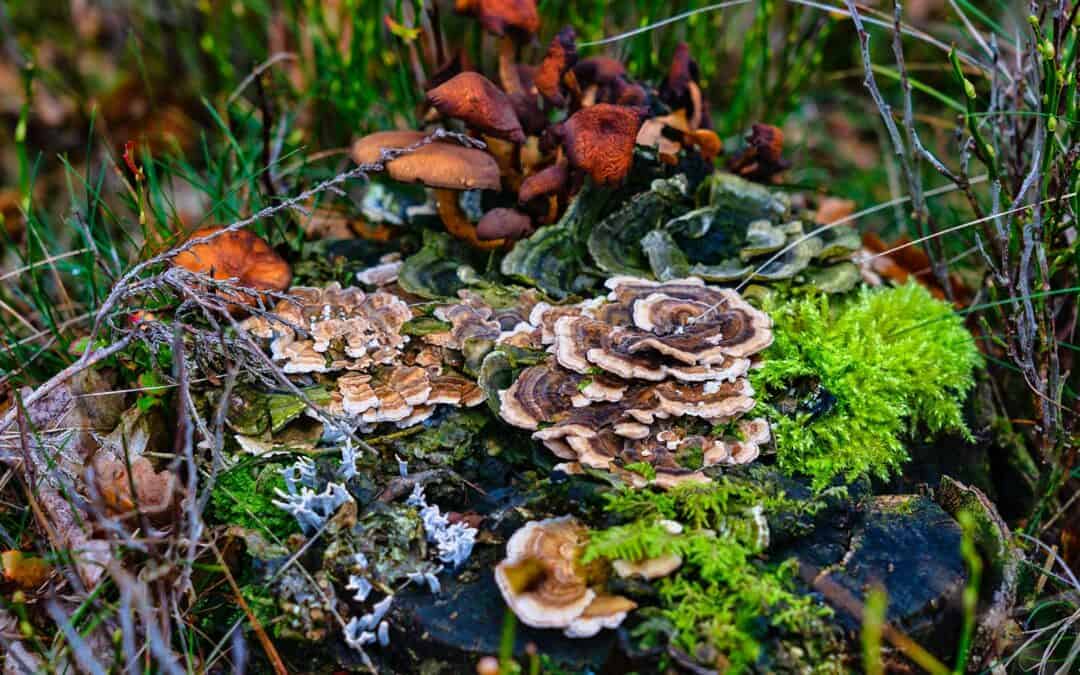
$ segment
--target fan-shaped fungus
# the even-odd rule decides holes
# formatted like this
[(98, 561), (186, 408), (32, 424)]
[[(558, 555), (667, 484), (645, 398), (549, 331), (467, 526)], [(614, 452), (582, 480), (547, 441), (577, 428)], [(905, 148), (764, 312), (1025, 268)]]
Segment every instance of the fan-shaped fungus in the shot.
[(579, 561), (587, 538), (587, 528), (569, 516), (528, 523), (512, 535), (507, 544), (506, 558), (495, 567), (496, 582), (508, 606), (524, 624), (538, 628), (562, 628), (568, 637), (590, 637), (603, 628), (616, 628), (636, 605), (626, 598), (599, 594), (589, 586), (588, 570)]

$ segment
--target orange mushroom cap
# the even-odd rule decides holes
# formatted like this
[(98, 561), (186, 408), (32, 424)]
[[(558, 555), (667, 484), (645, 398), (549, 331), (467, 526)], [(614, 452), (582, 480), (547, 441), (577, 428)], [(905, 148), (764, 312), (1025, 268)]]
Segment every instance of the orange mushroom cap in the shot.
[(455, 0), (455, 9), (458, 13), (475, 15), (485, 30), (501, 37), (511, 30), (529, 35), (535, 34), (540, 28), (540, 19), (535, 0)]
[(511, 100), (495, 84), (479, 73), (468, 71), (459, 74), (442, 84), (427, 92), (427, 100), (443, 115), (462, 120), (468, 126), (487, 134), (519, 143), (524, 142), (525, 136)]
[(534, 83), (538, 92), (549, 102), (554, 106), (561, 107), (566, 104), (566, 97), (564, 93), (563, 76), (577, 63), (577, 55), (575, 41), (575, 33), (572, 27), (564, 27), (552, 40), (545, 56), (534, 75)]
[(561, 129), (562, 141), (571, 165), (588, 173), (596, 183), (603, 185), (619, 183), (625, 178), (631, 168), (636, 137), (641, 123), (641, 113), (634, 108), (609, 104), (597, 104), (577, 112), (564, 122)]
[[(251, 231), (241, 229), (223, 233), (204, 243), (197, 244), (174, 257), (174, 264), (196, 273), (207, 274), (218, 280), (236, 278), (241, 285), (260, 290), (283, 291), (289, 287), (293, 274), (288, 263), (272, 249), (266, 241)], [(188, 241), (202, 238), (224, 229), (220, 227), (208, 227), (194, 231)]]

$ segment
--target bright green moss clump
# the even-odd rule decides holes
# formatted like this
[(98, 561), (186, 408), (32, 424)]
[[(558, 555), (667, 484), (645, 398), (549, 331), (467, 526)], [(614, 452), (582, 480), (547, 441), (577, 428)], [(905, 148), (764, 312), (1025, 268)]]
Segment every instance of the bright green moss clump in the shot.
[(214, 484), (210, 501), (212, 519), (217, 522), (257, 530), (267, 536), (282, 540), (299, 529), (296, 519), (273, 504), (275, 488), (284, 489), (284, 480), (274, 466), (257, 467), (249, 463), (239, 465), (221, 473)]
[[(800, 298), (768, 309), (775, 322), (775, 342), (765, 355), (764, 367), (753, 374), (752, 380), (773, 425), (780, 468), (786, 472), (809, 475), (819, 490), (839, 475), (849, 481), (865, 473), (887, 478), (907, 457), (903, 440), (923, 428), (932, 433), (948, 430), (968, 434), (961, 415), (964, 397), (974, 383), (972, 370), (981, 361), (973, 339), (949, 306), (933, 298), (922, 286), (911, 284), (882, 290), (865, 290), (849, 301), (831, 304), (827, 297)], [(779, 401), (799, 382), (816, 381), (836, 402), (817, 418), (812, 410), (781, 413)]]
[[(609, 495), (606, 511), (630, 522), (592, 533), (584, 558), (586, 563), (597, 558), (639, 560), (676, 552), (685, 562), (673, 575), (656, 581), (660, 607), (640, 610), (648, 618), (632, 631), (634, 636), (646, 647), (662, 643), (665, 635), (679, 649), (706, 664), (725, 662), (727, 672), (741, 673), (764, 657), (764, 642), (771, 636), (798, 636), (803, 649), (815, 650), (832, 638), (826, 619), (831, 610), (808, 596), (794, 592), (795, 563), (767, 564), (758, 559), (768, 546), (767, 513), (782, 512), (813, 513), (819, 506), (814, 502), (798, 502), (750, 482), (720, 477), (713, 483), (680, 485), (666, 492), (624, 489)], [(681, 523), (683, 532), (674, 533), (664, 526), (663, 520)]]

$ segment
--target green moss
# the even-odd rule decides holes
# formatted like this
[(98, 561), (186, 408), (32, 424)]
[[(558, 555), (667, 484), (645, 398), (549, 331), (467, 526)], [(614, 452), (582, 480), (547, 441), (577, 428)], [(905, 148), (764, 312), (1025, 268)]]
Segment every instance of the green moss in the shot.
[(295, 519), (272, 503), (276, 488), (284, 489), (284, 480), (274, 467), (268, 466), (261, 468), (249, 463), (236, 466), (220, 474), (214, 485), (210, 501), (210, 517), (214, 522), (253, 529), (281, 540), (299, 530)]
[[(657, 633), (666, 633), (679, 649), (707, 663), (725, 662), (732, 673), (746, 670), (764, 656), (763, 641), (775, 634), (804, 636), (800, 644), (831, 633), (824, 619), (830, 611), (810, 597), (794, 592), (794, 561), (771, 565), (758, 561), (768, 541), (764, 512), (813, 509), (814, 503), (802, 504), (747, 482), (725, 478), (712, 483), (683, 485), (666, 492), (621, 490), (609, 495), (606, 510), (630, 522), (592, 533), (584, 555), (585, 563), (599, 558), (639, 560), (677, 552), (685, 562), (675, 574), (656, 582), (661, 607), (636, 633), (645, 645), (659, 642)], [(683, 532), (675, 535), (660, 523), (661, 519), (675, 520), (684, 526)]]
[[(908, 459), (903, 440), (921, 429), (934, 433), (946, 430), (968, 434), (962, 418), (962, 400), (974, 383), (972, 370), (981, 361), (972, 337), (948, 305), (933, 298), (923, 287), (911, 284), (882, 290), (865, 290), (849, 301), (831, 304), (825, 296), (794, 300), (768, 309), (775, 322), (775, 343), (765, 354), (764, 368), (753, 372), (752, 381), (764, 400), (762, 407), (771, 420), (777, 444), (779, 467), (787, 473), (809, 475), (818, 490), (839, 476), (849, 481), (865, 473), (885, 478)], [(798, 380), (814, 379), (836, 400), (831, 409), (817, 417), (805, 410), (782, 414), (776, 402)]]

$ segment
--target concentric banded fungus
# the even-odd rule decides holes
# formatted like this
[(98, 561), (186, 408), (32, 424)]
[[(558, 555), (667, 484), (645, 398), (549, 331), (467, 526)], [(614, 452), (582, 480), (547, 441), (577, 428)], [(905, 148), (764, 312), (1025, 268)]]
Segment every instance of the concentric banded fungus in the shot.
[(586, 528), (570, 516), (529, 522), (513, 534), (507, 543), (506, 558), (495, 567), (495, 579), (507, 605), (524, 624), (537, 628), (560, 628), (569, 637), (591, 637), (604, 628), (616, 628), (637, 605), (626, 598), (599, 594), (590, 586), (589, 571), (581, 564), (580, 559), (588, 532)]
[[(407, 304), (394, 295), (380, 291), (368, 294), (356, 288), (343, 288), (335, 282), (322, 289), (299, 287), (290, 290), (290, 299), (281, 301), (271, 316), (251, 317), (243, 325), (256, 336), (272, 339), (271, 352), (274, 359), (283, 362), (283, 370), (288, 373), (325, 372), (344, 369), (362, 370), (374, 365), (392, 363), (399, 355), (406, 338), (400, 334), (401, 326), (413, 316)], [(305, 334), (298, 336), (297, 328)]]
[(565, 150), (572, 166), (587, 173), (599, 185), (619, 184), (627, 175), (632, 165), (634, 145), (642, 118), (638, 110), (629, 107), (609, 104), (598, 104), (574, 113), (561, 127), (560, 132)]
[(381, 290), (369, 294), (355, 287), (343, 288), (335, 283), (322, 288), (297, 287), (291, 290), (289, 299), (279, 303), (274, 313), (250, 318), (242, 325), (256, 336), (270, 340), (271, 355), (287, 373), (335, 373), (316, 378), (330, 389), (327, 410), (366, 430), (380, 423), (390, 423), (406, 429), (433, 416), (437, 406), (473, 407), (485, 402), (484, 392), (474, 381), (445, 370), (442, 364), (460, 361), (461, 355), (448, 354), (447, 349), (459, 349), (472, 338), (493, 340), (500, 335), (500, 324), (491, 317), (495, 310), (474, 298), (435, 310), (438, 316), (451, 322), (453, 327), (439, 345), (434, 346), (424, 340), (413, 341), (401, 331), (414, 314), (407, 303), (394, 294)]
[[(415, 149), (386, 163), (385, 168), (387, 175), (394, 180), (406, 183), (420, 183), (429, 187), (456, 190), (481, 189), (496, 190), (501, 187), (500, 171), (494, 158), (484, 151), (436, 140)], [(421, 131), (388, 131), (374, 133), (357, 140), (352, 147), (352, 159), (359, 164), (372, 164), (382, 161), (382, 150), (397, 150), (411, 147), (422, 141), (427, 136)]]
[(427, 100), (443, 115), (461, 120), (468, 126), (482, 132), (517, 143), (525, 142), (525, 135), (509, 98), (494, 84), (481, 74), (469, 71), (461, 73), (427, 93)]
[(557, 456), (574, 464), (615, 472), (635, 486), (646, 482), (642, 477), (621, 468), (641, 461), (653, 465), (656, 486), (669, 487), (680, 482), (708, 480), (700, 470), (710, 465), (746, 463), (757, 457), (760, 445), (768, 441), (768, 424), (761, 420), (739, 422), (737, 437), (689, 436), (682, 430), (693, 417), (718, 426), (738, 419), (754, 407), (753, 391), (746, 377), (753, 356), (772, 344), (771, 320), (731, 290), (710, 287), (695, 278), (658, 282), (628, 277), (608, 279), (609, 296), (602, 300), (564, 306), (536, 303), (528, 320), (553, 356), (545, 363), (525, 369), (510, 387), (500, 393), (500, 416), (512, 425), (529, 430)]
[[(236, 230), (223, 233), (204, 243), (197, 244), (177, 254), (173, 264), (195, 273), (206, 274), (217, 280), (236, 279), (240, 286), (263, 291), (285, 291), (293, 278), (289, 264), (275, 252), (265, 240), (248, 230)], [(224, 229), (219, 227), (198, 229), (190, 235), (189, 241), (209, 236)], [(230, 297), (247, 304), (254, 304), (256, 297), (229, 292)]]

